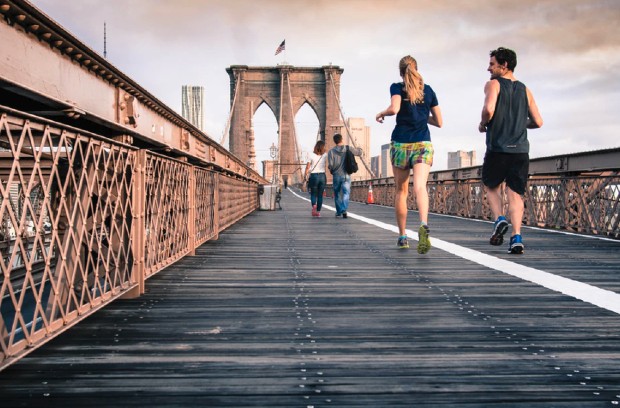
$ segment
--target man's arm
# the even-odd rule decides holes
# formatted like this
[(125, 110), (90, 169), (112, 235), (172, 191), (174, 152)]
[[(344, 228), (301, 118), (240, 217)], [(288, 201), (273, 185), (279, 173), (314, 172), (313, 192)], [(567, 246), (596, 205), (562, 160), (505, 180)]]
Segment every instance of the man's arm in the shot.
[(543, 124), (543, 120), (540, 114), (536, 103), (532, 94), (528, 88), (526, 88), (528, 101), (529, 111), (529, 118), (527, 128), (532, 129), (540, 128)]
[(486, 127), (492, 118), (493, 117), (500, 89), (499, 81), (495, 80), (489, 80), (485, 85), (484, 91), (485, 93), (485, 99), (481, 115), (481, 120), (479, 126), (479, 131), (482, 133), (486, 132)]
[(362, 148), (358, 148), (349, 146), (349, 148), (355, 156), (363, 156), (363, 152), (364, 153)]

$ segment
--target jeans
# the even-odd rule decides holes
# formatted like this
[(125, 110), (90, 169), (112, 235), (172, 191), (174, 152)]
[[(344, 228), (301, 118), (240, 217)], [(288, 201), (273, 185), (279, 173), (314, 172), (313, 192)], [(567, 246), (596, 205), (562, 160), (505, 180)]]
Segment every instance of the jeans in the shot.
[(347, 211), (349, 202), (351, 184), (351, 180), (349, 175), (341, 176), (343, 175), (333, 175), (333, 189), (336, 211), (336, 215), (339, 215)]
[(308, 183), (308, 187), (310, 192), (312, 206), (317, 205), (317, 211), (320, 211), (322, 207), (323, 193), (325, 189), (326, 183), (326, 177), (325, 173), (311, 173), (309, 179)]

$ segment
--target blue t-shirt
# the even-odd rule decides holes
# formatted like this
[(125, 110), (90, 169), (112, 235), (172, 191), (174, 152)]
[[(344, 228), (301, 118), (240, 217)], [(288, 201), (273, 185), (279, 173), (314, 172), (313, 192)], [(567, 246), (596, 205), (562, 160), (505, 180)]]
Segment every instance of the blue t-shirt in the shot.
[(404, 88), (404, 83), (393, 83), (390, 87), (390, 96), (401, 95), (401, 104), (400, 109), (396, 117), (396, 125), (392, 133), (391, 139), (393, 142), (408, 143), (427, 141), (431, 141), (428, 120), (431, 108), (438, 105), (438, 101), (435, 93), (429, 85), (424, 84), (424, 99), (423, 103), (411, 104)]

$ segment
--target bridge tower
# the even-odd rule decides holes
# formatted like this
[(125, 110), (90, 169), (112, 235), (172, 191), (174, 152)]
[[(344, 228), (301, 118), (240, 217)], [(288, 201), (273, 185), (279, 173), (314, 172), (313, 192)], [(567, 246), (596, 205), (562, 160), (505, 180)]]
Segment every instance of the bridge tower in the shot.
[(253, 136), (252, 119), (255, 113), (263, 103), (269, 107), (275, 116), (279, 129), (278, 140), (279, 156), (275, 159), (278, 163), (280, 178), (288, 178), (289, 183), (300, 182), (303, 175), (300, 169), (299, 152), (294, 123), (294, 117), (303, 105), (307, 103), (316, 114), (319, 122), (319, 137), (326, 142), (328, 148), (333, 146), (332, 134), (340, 131), (342, 123), (338, 101), (340, 100), (340, 77), (344, 70), (334, 65), (318, 67), (296, 67), (289, 65), (281, 65), (273, 67), (251, 67), (244, 65), (233, 65), (226, 69), (230, 77), (231, 107), (229, 142), (230, 151), (246, 163), (253, 161), (254, 147), (251, 142)]

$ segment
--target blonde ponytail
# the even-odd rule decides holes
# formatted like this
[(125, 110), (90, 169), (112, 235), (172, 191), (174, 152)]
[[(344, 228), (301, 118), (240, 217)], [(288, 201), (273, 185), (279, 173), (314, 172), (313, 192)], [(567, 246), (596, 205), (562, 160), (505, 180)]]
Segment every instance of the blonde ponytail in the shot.
[(399, 65), (400, 74), (403, 79), (406, 93), (409, 99), (410, 103), (414, 104), (423, 102), (424, 98), (424, 82), (422, 77), (417, 70), (417, 62), (412, 56), (405, 56), (400, 60)]

